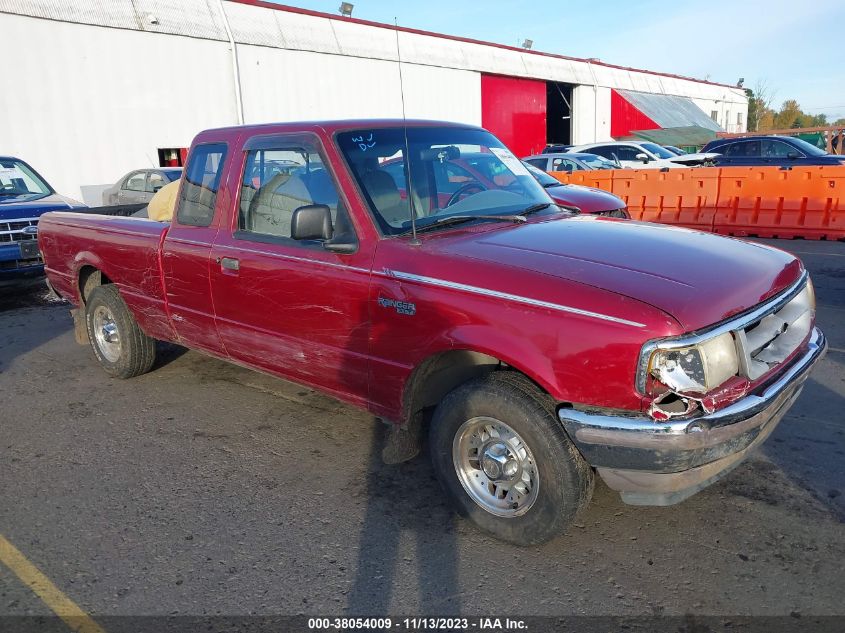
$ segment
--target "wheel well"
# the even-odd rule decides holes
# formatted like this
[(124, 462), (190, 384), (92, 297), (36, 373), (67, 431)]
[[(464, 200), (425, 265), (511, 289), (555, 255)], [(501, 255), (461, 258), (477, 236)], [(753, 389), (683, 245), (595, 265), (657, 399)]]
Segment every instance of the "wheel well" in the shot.
[(79, 283), (78, 285), (81, 302), (85, 304), (93, 289), (98, 286), (112, 283), (109, 278), (94, 266), (87, 265), (82, 267), (79, 273)]
[(438, 404), (448, 393), (464, 383), (495, 371), (508, 371), (519, 375), (536, 387), (539, 393), (546, 393), (543, 389), (527, 376), (492, 356), (469, 350), (451, 350), (428, 358), (415, 369), (406, 387), (403, 405), (403, 422), (407, 423), (417, 414)]

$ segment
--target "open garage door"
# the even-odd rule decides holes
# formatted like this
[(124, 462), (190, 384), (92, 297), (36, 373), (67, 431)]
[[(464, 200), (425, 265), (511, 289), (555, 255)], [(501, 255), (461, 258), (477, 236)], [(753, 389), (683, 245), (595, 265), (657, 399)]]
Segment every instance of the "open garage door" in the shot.
[(521, 157), (540, 152), (546, 144), (547, 127), (546, 123), (547, 89), (546, 82), (542, 81), (486, 74), (481, 77), (482, 126), (495, 134), (516, 156)]
[(571, 144), (572, 102), (572, 85), (559, 82), (549, 81), (546, 84), (547, 119), (546, 124), (546, 140), (548, 144), (560, 144), (567, 145)]

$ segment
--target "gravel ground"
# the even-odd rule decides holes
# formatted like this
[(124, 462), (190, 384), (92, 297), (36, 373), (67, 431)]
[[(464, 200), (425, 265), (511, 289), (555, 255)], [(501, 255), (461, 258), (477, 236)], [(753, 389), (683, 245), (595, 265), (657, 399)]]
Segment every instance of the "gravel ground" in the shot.
[[(592, 503), (569, 534), (541, 547), (520, 549), (489, 538), (449, 512), (424, 454), (407, 465), (385, 466), (378, 459), (384, 428), (371, 417), (304, 388), (173, 347), (166, 347), (155, 371), (130, 381), (111, 380), (99, 369), (89, 349), (75, 345), (67, 306), (48, 301), (41, 289), (0, 293), (0, 531), (66, 594), (92, 616), (192, 614), (442, 614), (637, 615), (674, 614), (814, 616), (843, 614), (845, 542), (845, 471), (842, 467), (845, 426), (845, 243), (763, 240), (801, 255), (816, 280), (820, 320), (833, 348), (808, 382), (805, 392), (763, 448), (726, 479), (675, 508), (631, 508), (599, 482)], [(0, 615), (48, 614), (48, 608), (0, 563)]]

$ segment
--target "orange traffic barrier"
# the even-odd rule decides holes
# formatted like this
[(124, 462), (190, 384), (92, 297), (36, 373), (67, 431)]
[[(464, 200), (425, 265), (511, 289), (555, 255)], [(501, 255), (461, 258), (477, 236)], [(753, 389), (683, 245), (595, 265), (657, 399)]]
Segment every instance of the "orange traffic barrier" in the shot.
[(551, 172), (551, 175), (564, 183), (570, 184), (574, 184), (602, 189), (608, 191), (612, 191), (612, 179), (616, 170), (581, 170), (583, 171), (565, 172)]
[(560, 182), (591, 186), (610, 191), (623, 199), (634, 219), (672, 224), (729, 235), (813, 239), (845, 239), (845, 166), (820, 166), (785, 170), (774, 167), (688, 168), (662, 171), (654, 169), (565, 172), (552, 173)]
[(612, 192), (624, 199), (631, 210), (635, 208), (638, 219), (648, 221), (679, 225), (708, 231), (712, 230), (719, 190), (719, 168), (701, 168), (700, 169), (646, 170), (616, 170), (612, 182)]
[(714, 223), (714, 232), (738, 236), (822, 239), (845, 239), (845, 167), (818, 166), (782, 170), (778, 168), (732, 168), (723, 170), (718, 209)]

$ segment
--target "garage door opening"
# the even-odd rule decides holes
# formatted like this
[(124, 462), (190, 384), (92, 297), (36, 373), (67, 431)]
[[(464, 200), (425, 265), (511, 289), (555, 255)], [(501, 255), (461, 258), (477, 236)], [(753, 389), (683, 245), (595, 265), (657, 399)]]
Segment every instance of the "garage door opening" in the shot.
[(571, 106), (573, 85), (549, 81), (546, 85), (547, 116), (546, 121), (547, 128), (546, 133), (547, 144), (561, 144), (570, 145), (572, 136), (571, 131), (572, 111)]

